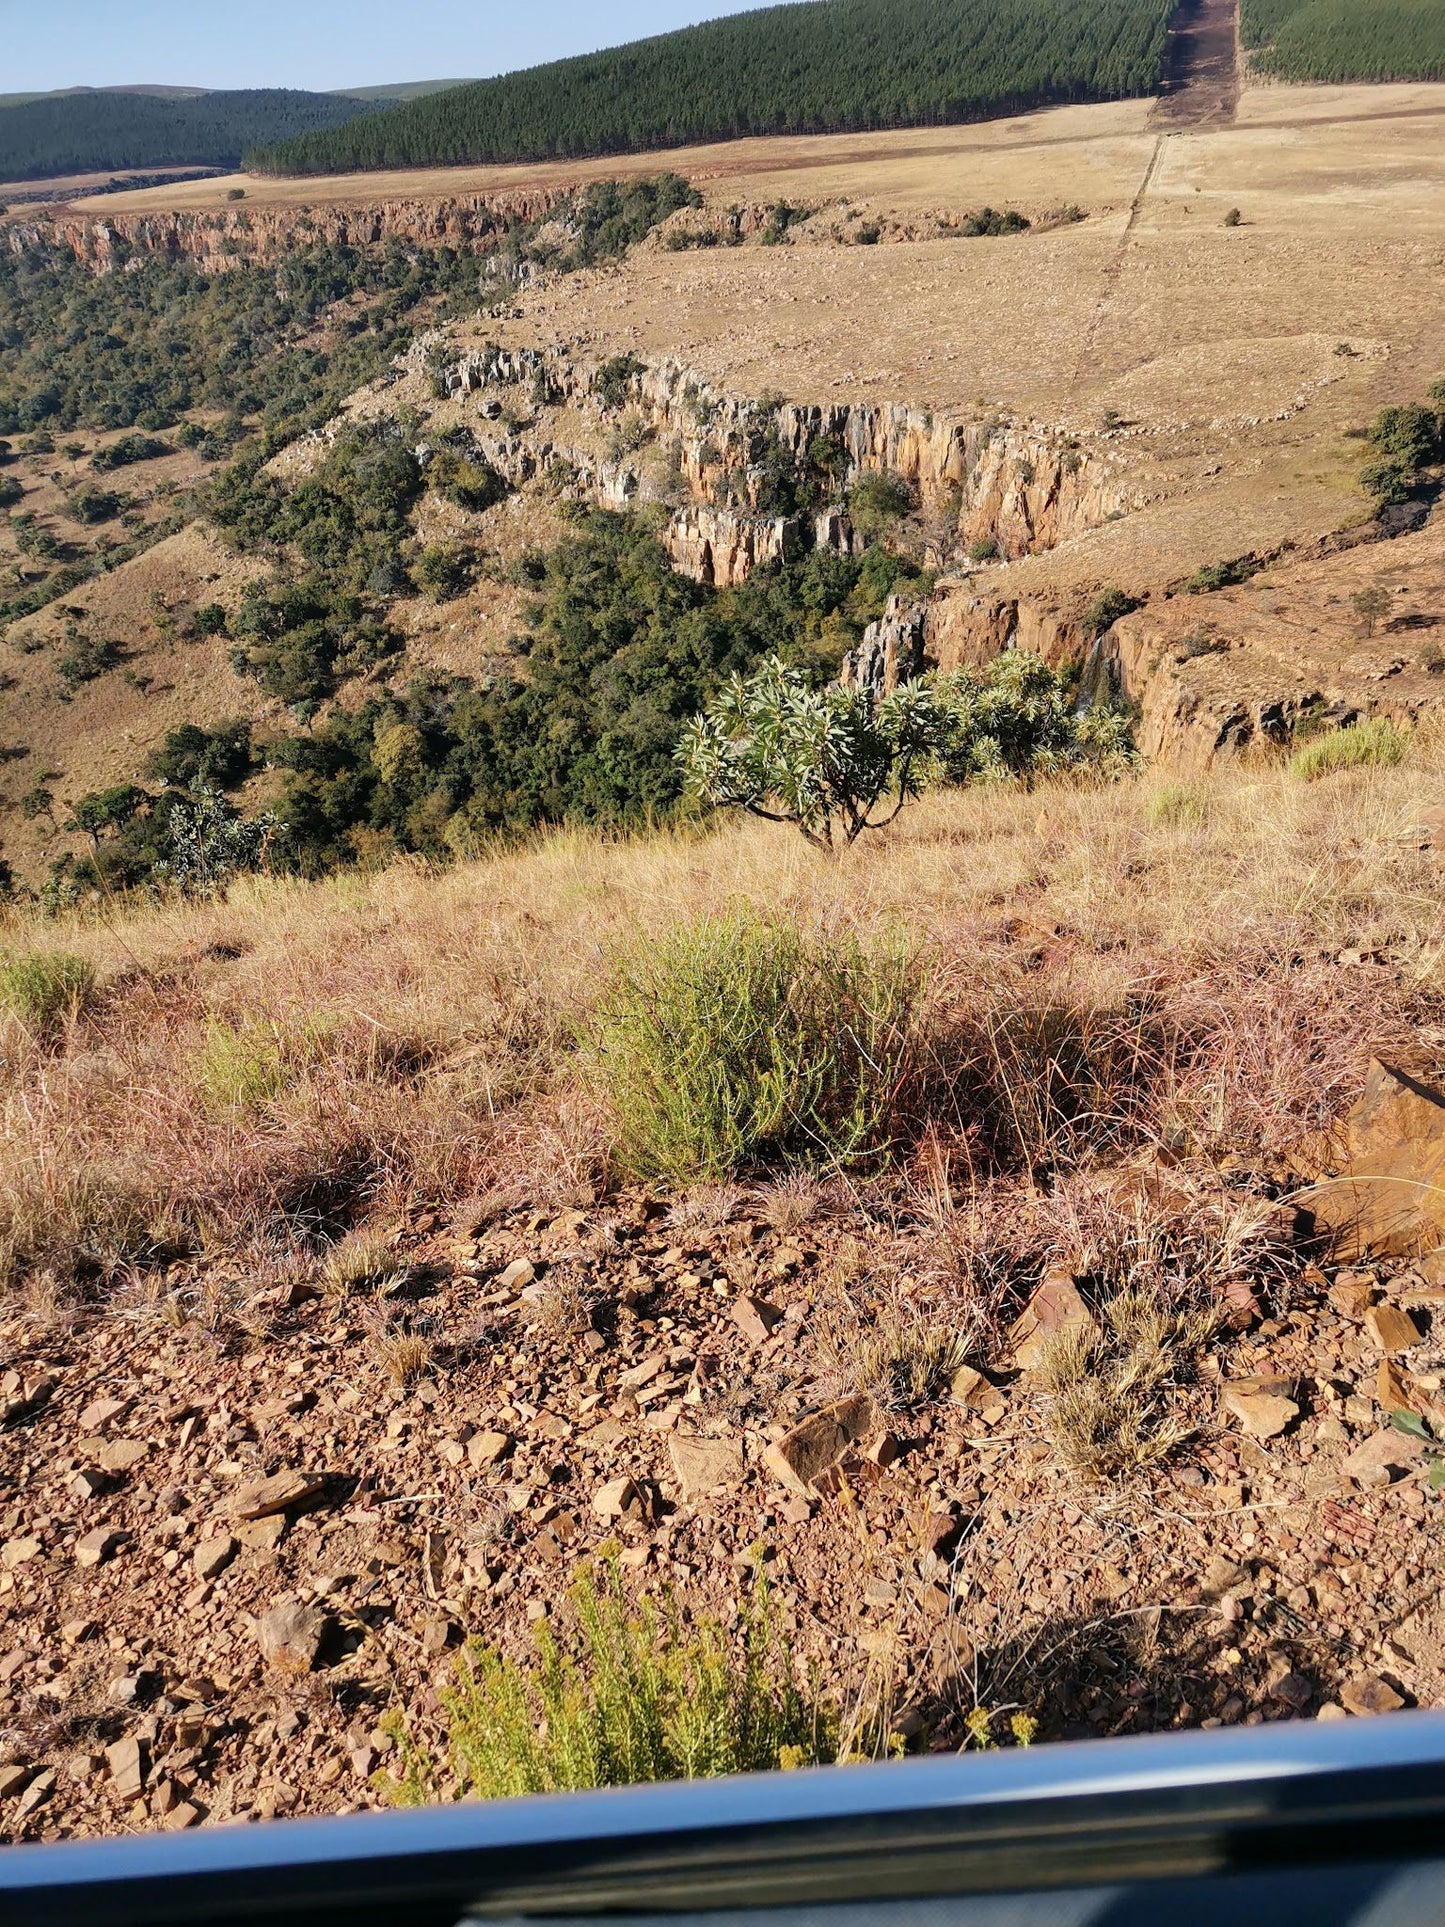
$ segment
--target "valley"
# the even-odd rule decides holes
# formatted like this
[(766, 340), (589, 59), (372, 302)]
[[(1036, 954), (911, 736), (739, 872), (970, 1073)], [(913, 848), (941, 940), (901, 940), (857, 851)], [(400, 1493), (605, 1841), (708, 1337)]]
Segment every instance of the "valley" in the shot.
[[(252, 171), (10, 206), (0, 219), (0, 836), (8, 872), (0, 992), (0, 1828), (12, 1840), (192, 1826), (570, 1785), (459, 1737), (493, 1653), (525, 1673), (544, 1638), (575, 1639), (579, 1575), (734, 1653), (763, 1616), (821, 1709), (796, 1763), (1299, 1718), (1360, 1719), (1445, 1699), (1440, 1493), (1445, 1428), (1445, 932), (1439, 906), (1445, 835), (1445, 82), (1297, 86), (1235, 64), (1233, 13), (1184, 16), (1162, 96), (1065, 104), (975, 124), (768, 137), (583, 159), (285, 176)], [(842, 809), (807, 760), (836, 722), (859, 765), (894, 727), (875, 828), (831, 840)], [(802, 726), (750, 790), (769, 745), (765, 678), (787, 678)]]

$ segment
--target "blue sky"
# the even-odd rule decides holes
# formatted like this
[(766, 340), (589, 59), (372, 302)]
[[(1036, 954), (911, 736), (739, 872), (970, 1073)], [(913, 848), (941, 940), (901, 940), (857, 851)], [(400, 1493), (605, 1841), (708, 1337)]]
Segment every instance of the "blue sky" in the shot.
[(139, 82), (217, 87), (291, 86), (322, 90), (391, 81), (490, 75), (742, 10), (738, 0), (622, 0), (622, 4), (590, 5), (578, 0), (297, 0), (0, 0), (0, 93)]

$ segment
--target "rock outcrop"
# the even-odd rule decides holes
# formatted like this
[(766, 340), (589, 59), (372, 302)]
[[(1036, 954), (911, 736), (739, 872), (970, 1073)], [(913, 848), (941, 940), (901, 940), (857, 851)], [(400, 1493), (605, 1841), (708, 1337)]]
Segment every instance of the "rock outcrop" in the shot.
[(350, 204), (279, 205), (96, 214), (67, 211), (9, 222), (2, 234), (12, 251), (63, 249), (97, 272), (109, 272), (152, 257), (193, 260), (210, 273), (224, 272), (242, 262), (268, 264), (305, 245), (375, 246), (393, 240), (424, 246), (500, 243), (510, 229), (542, 218), (564, 197), (560, 190), (538, 188), (437, 200), (397, 199), (361, 206)]
[(884, 616), (867, 626), (857, 648), (845, 654), (840, 679), (845, 686), (854, 686), (871, 691), (875, 697), (885, 695), (921, 674), (926, 666), (925, 646), (928, 612), (925, 605), (890, 596)]
[(842, 553), (858, 553), (864, 542), (844, 507), (844, 493), (863, 476), (888, 475), (906, 484), (920, 510), (945, 529), (945, 545), (961, 554), (970, 544), (989, 543), (1007, 558), (1045, 549), (1134, 505), (1134, 495), (1107, 460), (1038, 425), (954, 420), (901, 404), (776, 402), (728, 394), (673, 359), (647, 364), (630, 357), (602, 359), (488, 345), (447, 360), (441, 336), (419, 340), (411, 355), (427, 366), (439, 391), (455, 398), (476, 398), (483, 415), (496, 391), (526, 384), (539, 407), (558, 406), (628, 426), (630, 447), (602, 460), (587, 449), (550, 441), (534, 446), (538, 464), (567, 460), (580, 493), (611, 507), (655, 498), (658, 455), (663, 453), (679, 503), (665, 541), (679, 569), (723, 587), (742, 581), (753, 567), (818, 543)]

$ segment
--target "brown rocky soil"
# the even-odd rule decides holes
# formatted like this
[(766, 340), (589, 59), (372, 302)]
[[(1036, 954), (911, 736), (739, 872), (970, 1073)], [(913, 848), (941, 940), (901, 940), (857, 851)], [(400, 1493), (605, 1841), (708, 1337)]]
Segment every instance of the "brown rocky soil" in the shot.
[(379, 1723), (398, 1704), (425, 1736), (463, 1631), (525, 1656), (531, 1621), (566, 1618), (563, 1590), (583, 1559), (610, 1541), (629, 1585), (734, 1619), (759, 1548), (781, 1625), (840, 1691), (883, 1691), (913, 1745), (958, 1746), (969, 1710), (1027, 1707), (1047, 1738), (1371, 1711), (1445, 1696), (1445, 1621), (1438, 1608), (1441, 1502), (1426, 1488), (1423, 1445), (1386, 1423), (1395, 1404), (1438, 1410), (1445, 1275), (1437, 1261), (1319, 1269), (1292, 1249), (1258, 1311), (1249, 1288), (1235, 1294), (1234, 1324), (1179, 1393), (1191, 1427), (1187, 1443), (1150, 1477), (1100, 1489), (1061, 1467), (1027, 1348), (997, 1324), (937, 1403), (860, 1402), (838, 1444), (806, 1463), (787, 1429), (847, 1383), (821, 1336), (837, 1278), (857, 1273), (861, 1236), (922, 1307), (947, 1302), (937, 1231), (889, 1204), (795, 1184), (762, 1194), (722, 1188), (677, 1205), (635, 1192), (560, 1213), (517, 1207), (411, 1222), (392, 1294), (329, 1297), (298, 1276), (266, 1291), (178, 1266), (103, 1315), (50, 1326), (11, 1313), (4, 1333), (9, 1409), (0, 1503), (0, 1824), (16, 1839), (353, 1809), (381, 1801), (371, 1779), (392, 1746)]

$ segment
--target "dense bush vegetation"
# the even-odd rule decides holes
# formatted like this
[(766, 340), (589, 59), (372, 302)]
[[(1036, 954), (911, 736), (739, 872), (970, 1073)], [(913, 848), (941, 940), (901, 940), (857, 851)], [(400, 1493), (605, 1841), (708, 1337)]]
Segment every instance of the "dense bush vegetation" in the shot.
[(790, 920), (767, 921), (741, 912), (680, 927), (619, 957), (600, 1001), (592, 1043), (596, 1070), (609, 1111), (619, 1164), (630, 1176), (680, 1183), (718, 1180), (726, 1173), (761, 1162), (837, 1167), (888, 1147), (915, 1049), (922, 976), (914, 956), (894, 943), (866, 947), (853, 934), (806, 933)]
[(536, 589), (525, 677), (502, 675), (484, 683), (419, 677), (404, 694), (383, 694), (273, 748), (272, 757), (294, 771), (282, 808), (297, 860), (312, 870), (347, 860), (366, 847), (405, 848), (436, 856), (466, 851), (488, 834), (565, 821), (640, 824), (675, 810), (684, 785), (674, 754), (680, 732), (732, 674), (748, 669), (776, 648), (817, 674), (831, 674), (909, 565), (878, 550), (847, 560), (821, 550), (776, 572), (759, 572), (739, 589), (716, 592), (677, 574), (648, 526), (630, 517), (588, 513), (556, 548), (527, 562)]
[(1048, 0), (813, 0), (713, 21), (599, 54), (569, 59), (450, 91), (338, 129), (253, 152), (249, 163), (270, 171), (300, 173), (631, 151), (754, 134), (946, 123), (1021, 110), (1046, 102), (1147, 94), (1158, 84), (1169, 0), (1097, 0), (1088, 9)]
[(192, 98), (166, 98), (108, 91), (52, 96), (0, 108), (0, 179), (16, 180), (85, 172), (192, 164), (234, 166), (249, 147), (335, 127), (349, 119), (378, 111), (381, 104), (346, 96), (281, 89), (217, 91)]
[(1397, 506), (1434, 490), (1433, 472), (1445, 463), (1445, 379), (1431, 385), (1428, 404), (1405, 404), (1382, 409), (1364, 434), (1372, 455), (1360, 475), (1361, 485), (1379, 510)]
[(1243, 0), (1241, 30), (1245, 45), (1256, 50), (1256, 64), (1264, 72), (1292, 81), (1336, 82), (1445, 78), (1445, 0)]
[[(209, 409), (237, 418), (259, 414), (279, 437), (332, 412), (344, 396), (379, 372), (407, 341), (407, 318), (420, 300), (449, 294), (476, 301), (477, 260), (450, 249), (406, 251), (396, 244), (374, 252), (320, 243), (291, 253), (272, 266), (240, 264), (223, 274), (209, 276), (192, 263), (145, 258), (125, 273), (98, 276), (61, 249), (0, 250), (0, 432), (80, 426), (150, 430), (170, 426), (189, 410)], [(124, 438), (94, 460), (101, 471), (168, 452), (166, 444), (146, 435)], [(338, 302), (360, 294), (366, 302), (348, 313), (341, 340), (322, 343), (315, 331)]]

